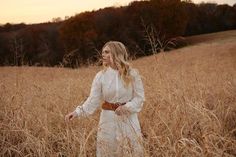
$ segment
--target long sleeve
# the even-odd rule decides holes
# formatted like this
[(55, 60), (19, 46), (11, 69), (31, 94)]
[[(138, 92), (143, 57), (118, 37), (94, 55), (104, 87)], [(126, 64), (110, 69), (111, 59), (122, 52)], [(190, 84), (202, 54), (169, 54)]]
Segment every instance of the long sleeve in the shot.
[(78, 106), (77, 106), (76, 110), (75, 110), (78, 115), (78, 117), (83, 116), (87, 116), (93, 114), (95, 110), (99, 107), (101, 98), (102, 96), (102, 90), (101, 85), (102, 87), (101, 81), (102, 73), (101, 71), (97, 73), (93, 81), (91, 88), (90, 94), (89, 96), (83, 104), (84, 105)]
[(131, 72), (131, 76), (132, 74), (134, 78), (133, 87), (133, 99), (132, 97), (131, 101), (127, 102), (125, 105), (131, 113), (138, 112), (140, 112), (142, 108), (143, 104), (143, 103), (145, 100), (144, 90), (142, 81), (140, 76), (137, 70), (132, 70)]

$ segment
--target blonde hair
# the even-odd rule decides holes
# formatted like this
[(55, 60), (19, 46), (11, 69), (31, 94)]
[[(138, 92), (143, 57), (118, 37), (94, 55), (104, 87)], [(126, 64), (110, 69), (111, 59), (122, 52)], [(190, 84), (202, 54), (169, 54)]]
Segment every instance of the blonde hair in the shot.
[(110, 48), (113, 61), (116, 67), (117, 67), (122, 80), (124, 83), (125, 87), (128, 87), (131, 82), (132, 84), (133, 78), (130, 72), (131, 68), (130, 64), (128, 62), (128, 53), (126, 48), (124, 44), (118, 41), (109, 41), (103, 46), (102, 51), (107, 45)]

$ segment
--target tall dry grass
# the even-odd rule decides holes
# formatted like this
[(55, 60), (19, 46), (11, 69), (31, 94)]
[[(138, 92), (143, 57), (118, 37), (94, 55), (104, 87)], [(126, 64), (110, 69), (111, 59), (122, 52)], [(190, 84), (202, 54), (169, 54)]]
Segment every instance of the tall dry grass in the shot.
[[(132, 62), (134, 67), (138, 68), (143, 78), (146, 96), (146, 101), (144, 107), (139, 116), (144, 137), (145, 155), (146, 157), (164, 156), (236, 156), (236, 47), (235, 43), (236, 39), (231, 39), (233, 38), (217, 42), (202, 44), (181, 49), (172, 52), (143, 58)], [(96, 146), (96, 134), (99, 115), (99, 110), (89, 118), (83, 118), (73, 121), (69, 124), (64, 123), (64, 116), (75, 108), (89, 93), (91, 82), (96, 73), (101, 68), (97, 67), (82, 68), (74, 70), (59, 68), (14, 67), (13, 67), (0, 67), (0, 91), (1, 95), (0, 100), (0, 140), (0, 156), (83, 156), (95, 156)]]

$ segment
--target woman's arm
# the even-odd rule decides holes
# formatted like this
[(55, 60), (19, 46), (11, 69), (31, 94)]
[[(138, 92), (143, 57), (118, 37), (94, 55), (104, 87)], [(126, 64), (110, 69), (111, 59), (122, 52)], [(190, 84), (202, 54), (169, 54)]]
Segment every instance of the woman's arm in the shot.
[(89, 97), (87, 99), (81, 106), (77, 106), (77, 107), (75, 111), (76, 112), (78, 116), (87, 116), (93, 114), (95, 110), (99, 107), (101, 98), (102, 98), (102, 86), (101, 81), (102, 73), (101, 71), (97, 73), (92, 83), (92, 84)]
[(76, 107), (75, 111), (72, 112), (67, 115), (66, 114), (65, 120), (68, 121), (74, 119), (75, 117), (86, 116), (91, 115), (97, 109), (100, 104), (101, 96), (102, 98), (102, 92), (101, 83), (102, 71), (98, 72), (93, 80), (89, 97), (86, 100), (83, 104), (84, 105), (78, 106)]
[(131, 73), (132, 71), (131, 75), (134, 77), (133, 88), (133, 96), (132, 100), (128, 102), (123, 106), (121, 107), (123, 107), (129, 111), (131, 113), (140, 112), (142, 108), (143, 104), (143, 103), (145, 100), (144, 90), (142, 81), (140, 76), (137, 70), (132, 70)]

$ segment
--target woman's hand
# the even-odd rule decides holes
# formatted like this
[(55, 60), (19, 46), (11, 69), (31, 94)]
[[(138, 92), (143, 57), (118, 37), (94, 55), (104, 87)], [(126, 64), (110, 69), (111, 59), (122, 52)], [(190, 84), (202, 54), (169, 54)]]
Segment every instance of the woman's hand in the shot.
[(126, 106), (119, 106), (115, 111), (116, 114), (120, 116), (121, 115), (128, 115), (130, 113), (127, 108)]
[(68, 122), (71, 120), (72, 120), (78, 116), (76, 112), (74, 111), (70, 113), (65, 116), (65, 121)]

